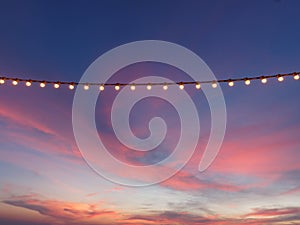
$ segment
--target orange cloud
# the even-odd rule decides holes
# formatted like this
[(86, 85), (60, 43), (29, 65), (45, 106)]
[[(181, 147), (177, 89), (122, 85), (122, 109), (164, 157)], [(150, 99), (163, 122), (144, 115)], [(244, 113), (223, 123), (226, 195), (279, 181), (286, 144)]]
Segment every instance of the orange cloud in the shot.
[[(245, 217), (266, 217), (275, 217), (287, 215), (295, 215), (300, 215), (300, 208), (300, 207), (290, 207), (286, 208), (277, 208), (265, 209), (257, 208), (253, 210), (255, 211), (245, 215)], [(300, 216), (299, 216), (299, 220), (300, 218)]]
[(27, 195), (23, 196), (13, 197), (10, 199), (3, 201), (3, 203), (10, 205), (27, 209), (35, 211), (42, 215), (50, 217), (58, 222), (65, 222), (65, 224), (69, 224), (73, 222), (70, 221), (75, 221), (77, 224), (80, 220), (84, 223), (95, 220), (106, 221), (110, 222), (117, 219), (122, 217), (119, 213), (111, 210), (105, 209), (100, 208), (100, 206), (96, 204), (84, 203), (78, 203), (61, 201), (53, 200), (40, 199), (35, 195)]
[[(78, 203), (53, 200), (41, 199), (41, 197), (36, 195), (25, 195), (23, 196), (16, 196), (2, 202), (4, 203), (13, 206), (19, 207), (37, 212), (40, 214), (45, 216), (45, 223), (51, 221), (51, 224), (57, 224), (94, 225), (98, 224), (115, 225), (167, 225), (171, 224), (176, 225), (186, 224), (191, 225), (196, 225), (200, 224), (205, 225), (221, 225), (234, 224), (257, 225), (265, 224), (266, 225), (280, 225), (286, 223), (298, 224), (300, 220), (300, 207), (270, 208), (271, 209), (260, 208), (254, 209), (250, 212), (246, 214), (234, 217), (225, 217), (207, 212), (202, 212), (198, 214), (191, 213), (187, 211), (175, 211), (171, 210), (161, 211), (154, 211), (137, 214), (133, 212), (126, 212), (128, 213), (103, 208), (103, 205), (88, 203)], [(7, 222), (8, 225), (13, 223)], [(0, 223), (2, 220), (0, 217)]]

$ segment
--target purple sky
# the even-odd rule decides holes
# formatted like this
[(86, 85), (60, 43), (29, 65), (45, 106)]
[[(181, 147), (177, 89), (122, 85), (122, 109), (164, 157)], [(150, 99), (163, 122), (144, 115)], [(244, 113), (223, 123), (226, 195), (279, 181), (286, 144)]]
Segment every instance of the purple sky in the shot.
[[(141, 188), (122, 186), (108, 181), (97, 175), (86, 163), (77, 147), (72, 128), (72, 105), (74, 92), (62, 87), (56, 90), (49, 86), (41, 90), (36, 83), (29, 88), (22, 83), (15, 87), (8, 82), (0, 86), (0, 225), (28, 224), (43, 225), (146, 224), (186, 224), (190, 225), (197, 224), (300, 224), (300, 138), (300, 121), (299, 82), (288, 76), (281, 84), (275, 78), (264, 84), (254, 80), (249, 87), (239, 82), (233, 88), (225, 84), (221, 85), (226, 102), (227, 118), (227, 129), (223, 144), (215, 161), (204, 173), (198, 173), (198, 165), (207, 142), (210, 130), (210, 113), (207, 101), (203, 93), (190, 86), (184, 89), (191, 95), (199, 114), (201, 125), (200, 138), (195, 153), (184, 169), (171, 178), (159, 184)], [(0, 1), (0, 74), (4, 76), (48, 80), (79, 81), (86, 69), (97, 57), (115, 47), (133, 41), (154, 39), (177, 43), (191, 50), (200, 56), (212, 70), (218, 79), (286, 73), (300, 71), (300, 30), (299, 1), (159, 1)], [(158, 148), (145, 154), (128, 149), (118, 142), (110, 124), (110, 110), (112, 102), (117, 94), (112, 87), (106, 89), (97, 103), (96, 112), (97, 129), (102, 140), (116, 158), (125, 162), (137, 165), (146, 165), (159, 161), (171, 153), (178, 140), (180, 126), (176, 110), (165, 101), (155, 98), (144, 99), (133, 107), (131, 118), (132, 131), (141, 138), (149, 135), (148, 124), (151, 118), (159, 116), (165, 119), (169, 129), (165, 140)], [(146, 74), (164, 71), (168, 79), (187, 80), (188, 76), (168, 66), (152, 63), (142, 63), (128, 68), (114, 75), (112, 81), (129, 82)], [(125, 180), (133, 179), (129, 175), (116, 170)], [(153, 174), (145, 174), (144, 180), (152, 179)], [(169, 169), (161, 167), (161, 173)]]

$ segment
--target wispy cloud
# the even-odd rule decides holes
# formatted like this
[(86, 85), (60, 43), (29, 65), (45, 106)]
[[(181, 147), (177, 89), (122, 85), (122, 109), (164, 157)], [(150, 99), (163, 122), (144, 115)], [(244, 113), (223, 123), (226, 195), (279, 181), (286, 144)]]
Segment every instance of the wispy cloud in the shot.
[(4, 200), (3, 203), (10, 205), (27, 209), (35, 211), (43, 215), (48, 216), (55, 219), (59, 221), (69, 222), (74, 220), (79, 221), (83, 221), (95, 218), (105, 220), (113, 218), (116, 219), (121, 216), (116, 212), (111, 210), (103, 209), (97, 204), (83, 203), (78, 203), (62, 201), (55, 200), (41, 199), (37, 196), (33, 195), (28, 195), (24, 196), (13, 197), (10, 199)]
[[(194, 213), (182, 208), (173, 209), (162, 211), (155, 210), (153, 211), (147, 211), (138, 213), (117, 211), (105, 208), (106, 204), (99, 203), (95, 204), (89, 203), (80, 203), (45, 199), (40, 196), (33, 194), (30, 195), (14, 196), (3, 201), (4, 204), (31, 210), (45, 216), (45, 224), (47, 224), (47, 217), (51, 218), (54, 224), (83, 224), (87, 225), (102, 224), (112, 225), (137, 224), (146, 225), (151, 224), (158, 225), (181, 224), (187, 224), (192, 225), (196, 224), (211, 225), (215, 224), (219, 225), (232, 224), (247, 224), (256, 225), (260, 224), (269, 225), (273, 224), (280, 225), (285, 223), (296, 224), (300, 222), (300, 207), (259, 208), (254, 208), (247, 213), (233, 216), (221, 216), (209, 210), (202, 210), (198, 213)], [(13, 224), (14, 218), (11, 218), (12, 223), (8, 222), (7, 224)], [(5, 219), (0, 218), (0, 222)]]
[(245, 215), (245, 217), (251, 218), (252, 217), (262, 217), (260, 218), (268, 217), (272, 217), (288, 215), (299, 215), (300, 218), (300, 207), (288, 207), (286, 208), (269, 208), (271, 209), (259, 208), (253, 209), (253, 212), (250, 213)]

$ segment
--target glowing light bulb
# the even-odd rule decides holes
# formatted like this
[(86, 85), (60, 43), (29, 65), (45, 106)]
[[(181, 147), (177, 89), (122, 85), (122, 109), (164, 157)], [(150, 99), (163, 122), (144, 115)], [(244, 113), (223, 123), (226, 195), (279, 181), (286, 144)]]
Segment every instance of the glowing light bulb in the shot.
[(168, 85), (166, 84), (163, 85), (163, 90), (167, 90), (168, 89)]
[(41, 88), (43, 88), (47, 85), (46, 84), (45, 82), (41, 82), (40, 85)]
[(300, 76), (299, 78), (299, 74), (295, 74), (294, 76), (294, 80), (299, 80)]
[(214, 81), (212, 84), (212, 88), (217, 88), (217, 82)]
[(229, 81), (228, 84), (230, 87), (234, 86), (234, 82), (233, 81)]
[(151, 90), (152, 88), (151, 84), (149, 84), (146, 86), (147, 90)]
[(89, 85), (87, 84), (84, 85), (84, 90), (89, 90)]
[(25, 85), (28, 87), (30, 87), (32, 83), (31, 81), (26, 81)]
[(100, 92), (101, 91), (104, 91), (104, 85), (102, 83), (99, 87)]
[(280, 76), (278, 78), (279, 83), (280, 81), (281, 83), (284, 79), (284, 77)]
[(115, 86), (115, 90), (118, 90), (116, 91), (120, 90), (120, 85), (116, 84)]
[(184, 85), (185, 84), (181, 83), (180, 82), (179, 87), (182, 91), (184, 89)]
[(201, 87), (200, 83), (196, 83), (195, 87), (197, 88), (195, 89), (200, 89)]
[(261, 78), (261, 82), (264, 84), (268, 83), (267, 82), (267, 79), (265, 78)]
[(0, 84), (4, 84), (5, 83), (5, 79), (3, 78), (0, 79)]
[(248, 79), (245, 80), (245, 85), (250, 85), (251, 81)]
[(55, 83), (54, 86), (54, 88), (58, 89), (60, 87), (59, 83)]
[(133, 92), (136, 88), (135, 84), (131, 84), (130, 88)]
[(73, 90), (75, 88), (74, 84), (70, 84), (69, 87), (70, 90)]
[(18, 80), (13, 80), (12, 83), (14, 85), (18, 85)]

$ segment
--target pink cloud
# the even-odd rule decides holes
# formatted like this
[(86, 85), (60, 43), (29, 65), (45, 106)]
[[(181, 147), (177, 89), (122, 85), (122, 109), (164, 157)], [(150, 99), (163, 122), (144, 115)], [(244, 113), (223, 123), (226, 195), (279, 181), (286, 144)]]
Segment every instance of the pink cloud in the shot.
[(68, 223), (75, 220), (77, 224), (80, 220), (84, 222), (97, 218), (99, 220), (107, 220), (108, 222), (112, 220), (112, 218), (115, 220), (121, 217), (120, 213), (110, 210), (102, 209), (100, 205), (96, 204), (86, 203), (81, 203), (61, 201), (56, 200), (42, 199), (35, 195), (27, 195), (21, 196), (13, 197), (2, 202), (9, 205), (23, 208), (35, 211), (43, 215), (48, 216), (57, 220), (58, 221), (62, 221)]
[[(170, 211), (160, 212), (150, 214), (138, 215), (132, 216), (124, 220), (122, 224), (143, 224), (147, 225), (154, 224), (166, 225), (171, 224), (185, 224), (194, 225), (198, 224), (209, 225), (223, 225), (234, 224), (257, 225), (262, 225), (260, 224), (269, 225), (279, 225), (285, 223), (293, 224), (297, 224), (300, 220), (299, 212), (299, 208), (279, 208), (277, 209), (255, 209), (254, 212), (248, 213), (250, 214), (234, 217), (225, 217), (213, 215), (198, 215), (187, 212)], [(254, 218), (245, 218), (247, 217), (256, 217)]]
[[(290, 207), (286, 208), (273, 208), (269, 209), (257, 208), (253, 210), (253, 212), (247, 214), (243, 217), (276, 217), (288, 215), (295, 215), (300, 215), (300, 208), (300, 207)], [(300, 216), (299, 216), (299, 220), (300, 218)]]
[(162, 211), (142, 212), (138, 214), (131, 212), (126, 212), (128, 213), (103, 208), (105, 204), (98, 204), (61, 201), (45, 199), (38, 195), (30, 194), (32, 195), (14, 196), (2, 202), (4, 203), (13, 206), (31, 210), (45, 216), (45, 223), (49, 217), (56, 224), (76, 224), (93, 225), (98, 224), (115, 225), (126, 224), (157, 225), (182, 224), (197, 225), (195, 224), (212, 225), (239, 224), (256, 225), (262, 224), (271, 225), (279, 225), (283, 223), (296, 223), (300, 221), (300, 207), (269, 208), (257, 208), (248, 213), (233, 217), (226, 217), (214, 214), (204, 213), (195, 214), (187, 211), (174, 211), (172, 210)]
[[(244, 175), (252, 175), (260, 177), (269, 177), (276, 176), (285, 171), (294, 170), (300, 168), (296, 155), (299, 155), (296, 147), (300, 145), (300, 141), (296, 134), (300, 128), (296, 126), (283, 129), (264, 134), (256, 134), (259, 127), (254, 128), (251, 126), (246, 128), (246, 130), (238, 130), (230, 132), (226, 136), (222, 147), (219, 154), (209, 170), (224, 173), (228, 173)], [(197, 164), (201, 155), (197, 155), (192, 161), (193, 164)]]
[(0, 131), (0, 138), (7, 143), (15, 143), (21, 146), (23, 146), (39, 152), (48, 153), (59, 155), (67, 158), (65, 159), (71, 160), (75, 163), (81, 161), (81, 155), (74, 141), (70, 136), (71, 132), (66, 132), (63, 130), (56, 128), (55, 125), (46, 119), (43, 120), (39, 117), (49, 117), (46, 115), (42, 115), (35, 117), (31, 114), (31, 110), (25, 109), (24, 112), (17, 109), (8, 105), (3, 104), (5, 106), (0, 108), (0, 118), (2, 118), (5, 124), (5, 128)]
[(293, 188), (287, 191), (281, 193), (281, 195), (293, 195), (299, 192), (300, 192), (300, 187), (296, 187), (294, 188)]
[(179, 171), (176, 175), (165, 181), (160, 184), (160, 185), (168, 187), (177, 190), (186, 191), (190, 191), (204, 189), (209, 189), (220, 190), (230, 192), (234, 192), (239, 191), (245, 188), (245, 187), (229, 184), (224, 183), (220, 183), (205, 181), (199, 179), (192, 174), (188, 173), (184, 171)]

